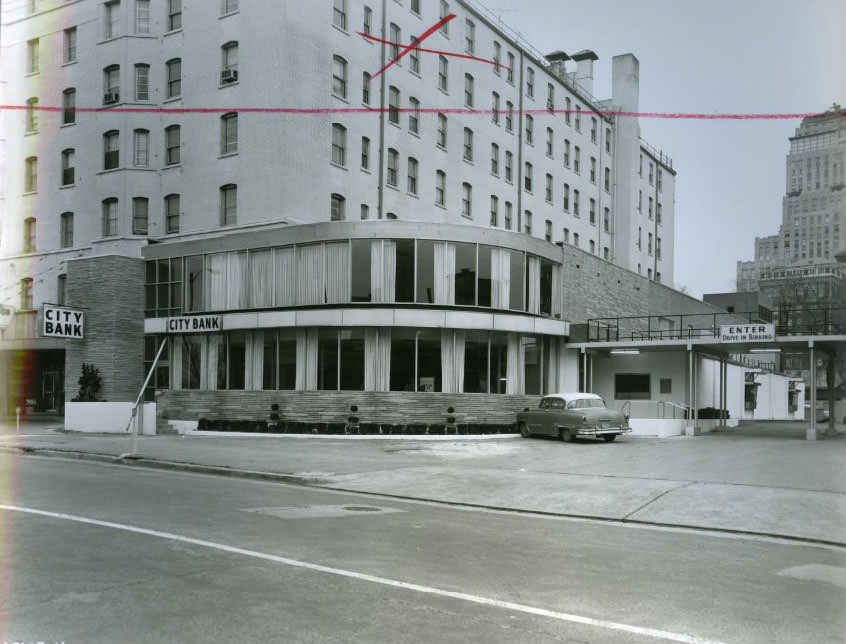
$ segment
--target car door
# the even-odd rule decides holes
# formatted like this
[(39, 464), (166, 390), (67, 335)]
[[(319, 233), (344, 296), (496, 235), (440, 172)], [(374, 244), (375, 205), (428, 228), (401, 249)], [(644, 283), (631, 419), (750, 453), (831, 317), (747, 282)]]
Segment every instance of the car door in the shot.
[(538, 408), (527, 413), (526, 414), (526, 421), (530, 431), (533, 433), (538, 434), (546, 433), (545, 427), (548, 420), (550, 399), (546, 398), (541, 400)]
[(565, 404), (564, 400), (557, 398), (549, 398), (549, 403), (548, 412), (544, 418), (545, 422), (543, 430), (543, 433), (554, 436), (557, 436), (558, 432), (558, 428), (561, 423), (562, 412), (564, 412)]

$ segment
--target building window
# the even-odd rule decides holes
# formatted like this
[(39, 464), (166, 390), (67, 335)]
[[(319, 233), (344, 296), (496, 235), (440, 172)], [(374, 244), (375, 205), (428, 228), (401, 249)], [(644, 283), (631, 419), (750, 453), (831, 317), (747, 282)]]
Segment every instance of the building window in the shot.
[(104, 20), (104, 39), (110, 39), (118, 36), (120, 31), (120, 1), (112, 1), (104, 4), (104, 9), (105, 13)]
[(594, 240), (590, 240), (589, 243), (589, 251), (591, 254), (595, 254), (596, 246), (596, 244)]
[(76, 92), (74, 88), (69, 88), (63, 91), (62, 100), (62, 124), (66, 125), (75, 123), (75, 98)]
[(333, 80), (332, 91), (335, 96), (341, 98), (346, 98), (347, 70), (347, 64), (346, 60), (339, 56), (335, 55), (333, 58)]
[(500, 95), (496, 92), (492, 92), (492, 122), (498, 125), (500, 121)]
[[(439, 19), (442, 20), (447, 17), (450, 13), (449, 3), (445, 0), (440, 0), (440, 10)], [(447, 22), (441, 26), (440, 31), (443, 35), (448, 35), (449, 31), (449, 23)]]
[(472, 186), (468, 183), (462, 183), (462, 216), (469, 218), (472, 218)]
[(579, 246), (579, 233), (574, 233), (573, 236), (573, 243), (574, 247), (578, 248)]
[(103, 169), (106, 170), (114, 169), (119, 167), (119, 134), (117, 130), (113, 130), (103, 134), (103, 146), (104, 154)]
[(526, 93), (528, 97), (533, 98), (534, 96), (534, 70), (530, 66), (527, 70), (526, 89)]
[(237, 186), (233, 184), (228, 184), (220, 187), (220, 216), (221, 226), (228, 226), (237, 224)]
[(399, 156), (397, 150), (390, 148), (388, 149), (387, 164), (387, 185), (394, 187), (398, 187), (398, 160)]
[(576, 104), (574, 112), (575, 114), (574, 123), (576, 131), (582, 131), (580, 126), (581, 122), (580, 118), (581, 114), (581, 106), (578, 104)]
[(494, 63), (493, 68), (494, 73), (501, 76), (501, 45), (498, 41), (494, 41), (493, 44), (494, 53), (493, 58)]
[(566, 182), (563, 186), (563, 210), (568, 213), (570, 206), (570, 186)]
[(579, 190), (573, 190), (573, 215), (577, 217), (580, 216), (580, 194)]
[(416, 74), (420, 75), (420, 52), (418, 48), (418, 41), (416, 37), (411, 37), (412, 48), (409, 52), (409, 67), (410, 71)]
[(530, 162), (525, 162), (524, 185), (524, 189), (529, 192), (532, 192), (532, 177), (533, 167)]
[(136, 167), (145, 168), (149, 167), (149, 130), (137, 129), (134, 132), (133, 155), (133, 165)]
[(64, 30), (63, 49), (63, 57), (64, 63), (69, 63), (77, 61), (77, 27), (72, 27)]
[(605, 133), (605, 147), (606, 153), (611, 154), (611, 132), (610, 128), (606, 128)]
[(549, 220), (545, 220), (545, 235), (544, 237), (546, 242), (552, 242), (552, 222)]
[(554, 86), (550, 83), (548, 83), (547, 88), (547, 108), (551, 113), (554, 109)]
[(389, 53), (388, 57), (392, 60), (396, 61), (399, 57), (401, 37), (401, 31), (399, 26), (392, 22), (389, 27), (389, 38), (390, 42), (389, 47)]
[(491, 195), (490, 216), (490, 226), (495, 227), (498, 225), (498, 197), (494, 195)]
[(26, 133), (35, 133), (38, 129), (38, 124), (37, 109), (39, 100), (35, 97), (26, 100), (26, 107), (25, 130)]
[(27, 193), (35, 192), (37, 189), (37, 157), (28, 157), (25, 161), (24, 192)]
[(104, 68), (104, 93), (103, 104), (113, 104), (119, 102), (120, 98), (120, 69), (119, 65), (112, 65)]
[(595, 226), (596, 222), (596, 200), (592, 198), (589, 201), (589, 223)]
[(615, 374), (615, 399), (619, 400), (628, 399), (650, 399), (650, 374)]
[(221, 77), (221, 84), (227, 84), (232, 83), (238, 80), (238, 41), (230, 41), (221, 47), (222, 60)]
[(340, 29), (346, 31), (346, 23), (347, 19), (346, 12), (346, 0), (334, 0), (333, 17), (333, 24)]
[(165, 229), (167, 234), (178, 233), (180, 228), (180, 196), (177, 194), (171, 194), (166, 196), (164, 200), (165, 204)]
[(474, 93), (474, 80), (473, 76), (469, 74), (465, 74), (465, 84), (464, 97), (465, 105), (471, 108), (473, 107)]
[(593, 157), (591, 157), (590, 171), (590, 175), (589, 175), (591, 183), (596, 183), (596, 159)]
[(75, 153), (74, 149), (70, 148), (62, 151), (61, 155), (62, 177), (61, 175), (62, 186), (67, 186), (75, 184)]
[(439, 112), (438, 116), (437, 145), (442, 148), (446, 149), (447, 143), (447, 116)]
[(109, 198), (102, 201), (102, 237), (108, 237), (117, 235), (118, 229), (118, 200), (115, 198)]
[(603, 214), (603, 231), (607, 233), (610, 232), (610, 209), (605, 206)]
[(446, 174), (441, 170), (437, 170), (436, 173), (435, 198), (435, 203), (440, 206), (445, 206), (445, 198)]
[(181, 160), (181, 129), (179, 125), (173, 125), (165, 128), (165, 165), (172, 165), (179, 164)]
[(408, 166), (407, 189), (408, 193), (415, 195), (417, 194), (418, 164), (418, 161), (412, 157), (408, 157)]
[(525, 130), (526, 142), (529, 145), (533, 145), (533, 124), (534, 120), (532, 116), (527, 114), (526, 117), (526, 126)]
[(610, 256), (610, 252), (608, 247), (603, 247), (603, 259), (607, 261), (609, 260)]
[(564, 144), (563, 164), (566, 168), (570, 166), (570, 143), (569, 139), (565, 139)]
[(169, 60), (166, 64), (166, 73), (167, 77), (166, 92), (166, 98), (173, 98), (181, 96), (181, 59), (177, 59)]
[(508, 230), (512, 230), (512, 206), (511, 202), (506, 201), (504, 208), (504, 228)]
[(463, 153), (463, 158), (467, 161), (472, 162), (473, 158), (473, 131), (469, 128), (464, 128)]
[(565, 123), (569, 126), (571, 123), (572, 103), (570, 97), (565, 97)]
[(506, 104), (505, 129), (508, 132), (513, 132), (513, 103), (507, 100)]
[(221, 115), (221, 155), (232, 154), (238, 152), (238, 114), (234, 112)]
[(394, 86), (389, 86), (388, 103), (388, 122), (399, 126), (399, 110), (400, 94), (399, 89)]
[(507, 80), (510, 84), (514, 85), (515, 54), (509, 52), (507, 55), (508, 61)]
[(570, 242), (570, 233), (569, 229), (565, 227), (563, 230), (563, 242), (569, 244)]
[(139, 34), (148, 34), (150, 30), (150, 22), (149, 18), (150, 12), (150, 0), (135, 0), (135, 32)]
[(132, 233), (135, 235), (148, 235), (148, 199), (143, 197), (135, 197), (132, 201)]
[(239, 10), (239, 0), (223, 0), (223, 14), (225, 15)]
[(504, 177), (507, 183), (513, 183), (513, 153), (509, 151), (505, 151), (505, 160)]
[(367, 72), (363, 72), (362, 89), (362, 102), (365, 106), (370, 104), (371, 75)]
[(499, 147), (496, 143), (492, 143), (491, 148), (491, 173), (497, 177), (499, 173)]
[(366, 137), (362, 137), (361, 142), (361, 169), (365, 170), (369, 170), (370, 146), (370, 140)]
[(475, 25), (469, 18), (465, 18), (465, 49), (467, 53), (473, 54), (475, 47)]
[(532, 233), (532, 213), (528, 210), (524, 210), (524, 228), (523, 232), (529, 235), (533, 234)]
[(654, 201), (652, 197), (649, 197), (648, 202), (648, 219), (652, 220), (653, 218), (653, 205)]
[(73, 245), (73, 237), (74, 217), (72, 212), (66, 212), (61, 214), (60, 219), (60, 248), (71, 248)]
[(339, 194), (334, 193), (331, 195), (330, 206), (330, 221), (341, 221), (345, 219), (345, 198)]
[(361, 204), (360, 209), (360, 219), (363, 220), (368, 220), (369, 218), (369, 206), (365, 204)]
[(33, 291), (33, 278), (25, 278), (20, 281), (20, 306), (21, 310), (30, 310), (34, 308)]
[(444, 92), (448, 92), (448, 63), (447, 58), (443, 56), (439, 56), (438, 81), (438, 88)]
[[(135, 72), (135, 101), (145, 101), (149, 100), (149, 65), (145, 64), (137, 64), (134, 66)], [(171, 72), (169, 68), (167, 72)]]
[(604, 172), (604, 189), (606, 192), (610, 192), (610, 168), (605, 167)]
[(363, 33), (368, 34), (368, 35), (372, 34), (372, 9), (368, 6), (363, 7), (363, 25), (362, 29)]
[(411, 0), (410, 3), (410, 11), (415, 14), (419, 16), (420, 14), (420, 0)]
[(591, 119), (591, 140), (593, 143), (597, 143), (597, 120), (594, 116)]
[(24, 220), (23, 237), (23, 253), (29, 253), (36, 251), (36, 219), (33, 217), (29, 217)]
[(553, 179), (552, 175), (547, 173), (546, 176), (545, 194), (545, 198), (546, 202), (551, 203), (553, 202)]
[(346, 129), (343, 125), (336, 123), (332, 123), (332, 154), (331, 159), (333, 163), (341, 166), (345, 166), (346, 156)]
[(420, 111), (420, 103), (418, 99), (412, 96), (409, 100), (410, 110), (409, 115), (408, 128), (411, 133), (417, 134), (419, 133)]
[(573, 169), (576, 174), (580, 174), (580, 150), (579, 146), (574, 146), (574, 152)]
[(182, 28), (182, 0), (168, 0), (167, 31), (173, 31)]

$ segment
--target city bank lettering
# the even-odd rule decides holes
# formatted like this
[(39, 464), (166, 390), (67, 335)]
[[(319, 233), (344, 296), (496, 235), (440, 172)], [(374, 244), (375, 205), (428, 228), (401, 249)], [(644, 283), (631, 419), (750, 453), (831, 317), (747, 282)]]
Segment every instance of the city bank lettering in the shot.
[(82, 311), (62, 308), (51, 306), (44, 306), (43, 313), (43, 324), (42, 328), (43, 336), (48, 337), (60, 337), (76, 339), (82, 339), (84, 330), (84, 315)]
[(192, 316), (190, 317), (176, 317), (167, 319), (167, 332), (172, 333), (187, 333), (200, 332), (221, 331), (221, 320), (220, 316)]
[(720, 330), (720, 340), (724, 342), (770, 341), (775, 339), (774, 325), (770, 324), (753, 324), (751, 325), (721, 325)]

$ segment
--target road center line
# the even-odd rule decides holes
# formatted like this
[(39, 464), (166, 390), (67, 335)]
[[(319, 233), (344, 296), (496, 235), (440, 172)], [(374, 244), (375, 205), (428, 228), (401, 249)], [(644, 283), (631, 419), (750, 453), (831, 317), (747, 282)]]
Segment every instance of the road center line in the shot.
[(10, 505), (0, 504), (0, 510), (24, 513), (109, 528), (186, 543), (305, 569), (377, 584), (489, 606), (557, 620), (688, 644), (723, 644), (722, 642), (690, 635), (642, 627), (555, 611), (507, 601), (396, 580), (343, 569), (335, 568), (228, 545), (130, 525), (99, 520), (81, 516)]

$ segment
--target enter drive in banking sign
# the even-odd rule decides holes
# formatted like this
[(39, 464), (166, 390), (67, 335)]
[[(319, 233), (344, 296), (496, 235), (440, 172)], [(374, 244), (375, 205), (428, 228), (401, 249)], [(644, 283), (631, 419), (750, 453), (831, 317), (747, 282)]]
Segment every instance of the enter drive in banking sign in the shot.
[(775, 324), (736, 324), (732, 325), (720, 325), (720, 342), (740, 342), (771, 341), (775, 340)]

